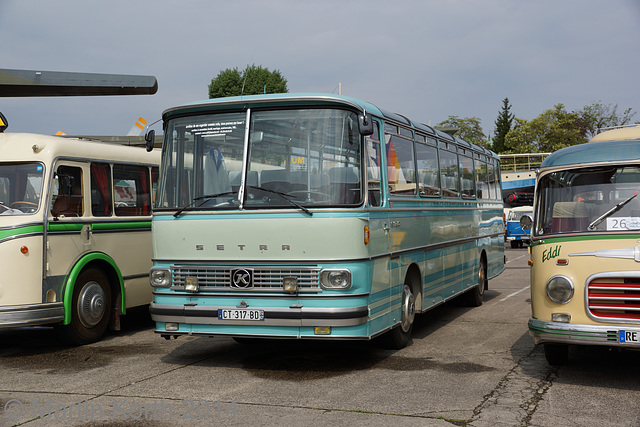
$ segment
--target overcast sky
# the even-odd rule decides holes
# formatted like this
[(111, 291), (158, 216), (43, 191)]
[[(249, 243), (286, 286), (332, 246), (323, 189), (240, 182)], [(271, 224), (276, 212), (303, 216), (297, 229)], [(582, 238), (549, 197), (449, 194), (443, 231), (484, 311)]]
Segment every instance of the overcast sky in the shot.
[(288, 81), (289, 92), (337, 92), (341, 82), (343, 94), (367, 100), (384, 109), (400, 113), (416, 121), (435, 124), (452, 116), (480, 118), (485, 135), (492, 132), (504, 98), (509, 97), (515, 117), (530, 120), (561, 102), (570, 112), (599, 101), (636, 111), (635, 121), (640, 121), (640, 0), (410, 0), (314, 0), (202, 0), (182, 1), (160, 0), (0, 0), (1, 68), (58, 71), (152, 75), (158, 79), (159, 91), (152, 96), (21, 98), (0, 98), (0, 109), (9, 120), (9, 132), (64, 133), (79, 135), (125, 135), (140, 115), (151, 122), (160, 118), (162, 111), (176, 105), (208, 98), (208, 84), (221, 70), (253, 64), (280, 71)]

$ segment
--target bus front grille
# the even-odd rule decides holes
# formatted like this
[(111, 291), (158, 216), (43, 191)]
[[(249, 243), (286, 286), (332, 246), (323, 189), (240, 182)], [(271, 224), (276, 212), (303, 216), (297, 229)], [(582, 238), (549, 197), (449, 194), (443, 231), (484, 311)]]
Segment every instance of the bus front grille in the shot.
[(593, 319), (601, 321), (623, 321), (626, 323), (640, 323), (640, 277), (622, 277), (618, 278), (609, 276), (605, 278), (596, 278), (587, 284), (587, 308), (589, 313)]
[[(257, 291), (278, 292), (283, 292), (283, 279), (288, 278), (296, 278), (299, 292), (320, 292), (319, 278), (320, 268), (311, 267), (307, 268), (297, 267), (286, 268), (276, 267), (254, 267), (250, 268), (228, 267), (213, 267), (177, 265), (172, 267), (172, 289), (183, 290), (187, 278), (196, 279), (201, 291), (218, 291), (222, 290), (241, 291), (253, 290)], [(234, 283), (233, 277), (236, 272), (248, 273), (251, 278), (241, 283)]]

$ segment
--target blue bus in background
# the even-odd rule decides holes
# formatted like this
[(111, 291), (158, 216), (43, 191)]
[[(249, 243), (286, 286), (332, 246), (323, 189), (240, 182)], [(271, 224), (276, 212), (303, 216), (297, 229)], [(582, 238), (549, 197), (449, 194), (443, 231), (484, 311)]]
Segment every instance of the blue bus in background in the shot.
[(522, 248), (524, 243), (530, 243), (530, 230), (524, 231), (520, 224), (520, 219), (524, 216), (528, 216), (533, 219), (533, 206), (521, 206), (515, 208), (509, 209), (506, 215), (506, 227), (505, 234), (507, 242), (510, 242), (511, 248)]

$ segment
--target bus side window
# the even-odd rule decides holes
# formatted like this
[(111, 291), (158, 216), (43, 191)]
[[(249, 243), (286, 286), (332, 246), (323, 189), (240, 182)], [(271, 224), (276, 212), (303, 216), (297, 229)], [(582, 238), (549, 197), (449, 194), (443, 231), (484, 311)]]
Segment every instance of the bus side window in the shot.
[(150, 186), (149, 171), (148, 167), (128, 165), (113, 165), (113, 172), (114, 199), (115, 211), (116, 216), (137, 216), (150, 214)]
[(108, 164), (96, 163), (92, 163), (90, 168), (91, 172), (91, 203), (92, 215), (99, 217), (110, 216), (112, 212), (112, 197), (111, 174), (110, 167)]
[(82, 168), (62, 165), (57, 168), (57, 186), (54, 186), (54, 192), (57, 188), (57, 194), (53, 194), (53, 202), (51, 212), (54, 217), (62, 216), (73, 217), (78, 217), (84, 214), (83, 206), (82, 177)]
[(381, 178), (380, 163), (381, 159), (380, 154), (380, 140), (378, 126), (377, 122), (374, 121), (373, 126), (374, 131), (372, 135), (365, 137), (367, 164), (366, 162), (367, 170), (368, 191), (369, 205), (371, 206), (381, 206)]

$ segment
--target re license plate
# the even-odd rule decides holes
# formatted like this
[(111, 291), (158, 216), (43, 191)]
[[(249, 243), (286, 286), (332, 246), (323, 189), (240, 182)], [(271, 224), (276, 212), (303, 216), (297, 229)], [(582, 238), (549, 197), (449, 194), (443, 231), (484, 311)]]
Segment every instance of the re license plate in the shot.
[(223, 320), (241, 320), (256, 321), (260, 321), (264, 320), (264, 310), (250, 309), (218, 309), (218, 319)]
[(632, 331), (619, 330), (619, 343), (640, 343), (640, 332)]

